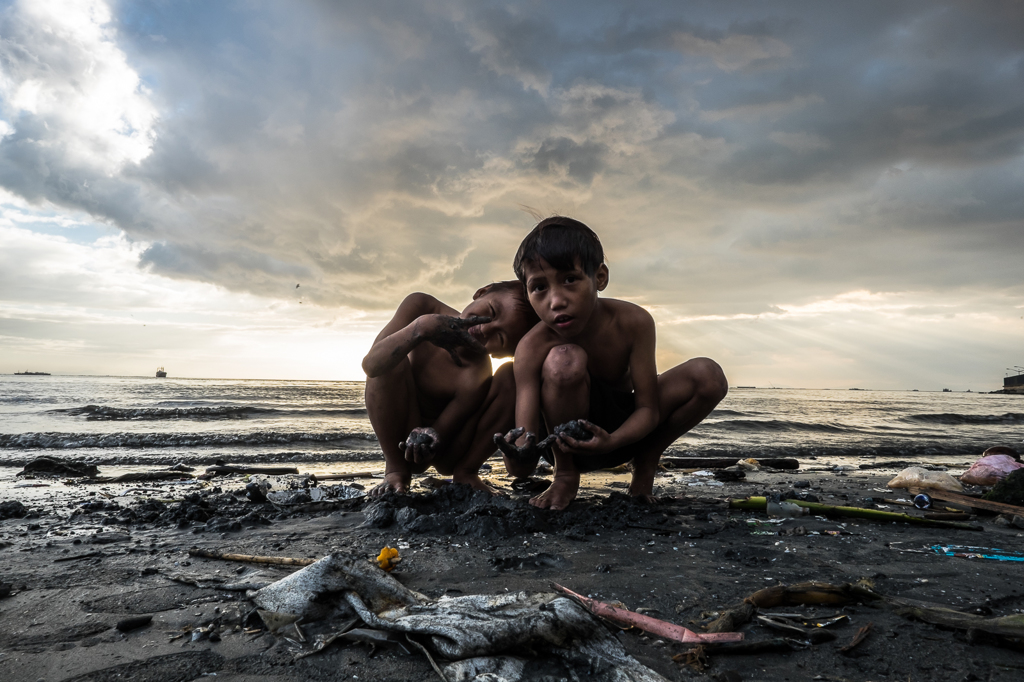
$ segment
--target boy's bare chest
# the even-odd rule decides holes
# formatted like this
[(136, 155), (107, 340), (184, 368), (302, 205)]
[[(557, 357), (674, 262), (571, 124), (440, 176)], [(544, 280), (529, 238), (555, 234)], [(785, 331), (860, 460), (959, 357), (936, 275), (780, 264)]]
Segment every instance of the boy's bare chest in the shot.
[(463, 367), (456, 366), (447, 352), (431, 345), (415, 349), (410, 355), (414, 379), (418, 394), (433, 401), (449, 401), (479, 375), (483, 375), (482, 371), (473, 364), (465, 363)]

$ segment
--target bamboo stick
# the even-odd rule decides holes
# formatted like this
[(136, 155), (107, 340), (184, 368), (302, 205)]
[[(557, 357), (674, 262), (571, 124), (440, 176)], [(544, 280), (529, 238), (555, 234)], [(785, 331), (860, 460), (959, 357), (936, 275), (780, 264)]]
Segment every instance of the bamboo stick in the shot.
[[(983, 530), (980, 526), (963, 523), (928, 519), (905, 514), (853, 507), (835, 506), (792, 499), (787, 501), (809, 509), (816, 514), (827, 516), (834, 516), (864, 519), (883, 522), (898, 521), (915, 524), (964, 530)], [(758, 496), (741, 499), (733, 498), (729, 500), (729, 508), (736, 509), (758, 511), (767, 510), (767, 498)]]

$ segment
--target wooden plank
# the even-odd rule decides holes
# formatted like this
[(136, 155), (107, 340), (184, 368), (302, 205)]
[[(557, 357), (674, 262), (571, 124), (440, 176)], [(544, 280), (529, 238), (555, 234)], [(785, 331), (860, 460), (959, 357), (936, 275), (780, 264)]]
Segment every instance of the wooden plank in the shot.
[(982, 509), (1007, 514), (1024, 516), (1024, 507), (981, 499), (942, 490), (913, 488), (908, 491), (912, 494), (926, 494), (934, 500), (945, 502), (977, 509)]
[[(669, 469), (679, 469), (690, 468), (705, 469), (726, 468), (734, 465), (744, 458), (736, 457), (695, 457), (663, 456), (660, 460), (660, 464)], [(778, 469), (796, 470), (800, 468), (799, 460), (792, 458), (755, 458), (761, 466)]]

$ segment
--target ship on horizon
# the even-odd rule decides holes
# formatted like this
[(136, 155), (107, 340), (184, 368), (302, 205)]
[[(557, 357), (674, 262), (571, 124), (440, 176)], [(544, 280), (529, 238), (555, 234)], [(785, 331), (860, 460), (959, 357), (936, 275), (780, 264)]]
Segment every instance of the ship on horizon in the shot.
[(167, 373), (164, 368), (163, 366), (157, 368), (156, 374), (156, 378), (163, 378), (167, 377)]
[(22, 372), (15, 372), (15, 375), (20, 376), (50, 376), (50, 373), (45, 372), (41, 372), (27, 371)]

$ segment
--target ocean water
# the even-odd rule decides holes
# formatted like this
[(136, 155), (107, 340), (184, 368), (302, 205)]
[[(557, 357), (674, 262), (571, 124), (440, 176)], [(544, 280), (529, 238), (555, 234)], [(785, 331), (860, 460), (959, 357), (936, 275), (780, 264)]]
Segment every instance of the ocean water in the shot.
[[(4, 376), (0, 376), (0, 466), (18, 466), (39, 455), (54, 455), (101, 464), (153, 464), (275, 461), (340, 462), (378, 460), (382, 457), (365, 410), (362, 382), (281, 381), (77, 376)], [(951, 456), (967, 462), (991, 445), (1008, 445), (1024, 452), (1024, 396), (968, 393), (768, 389), (734, 389), (708, 419), (670, 448), (677, 454), (867, 458), (929, 458)]]

